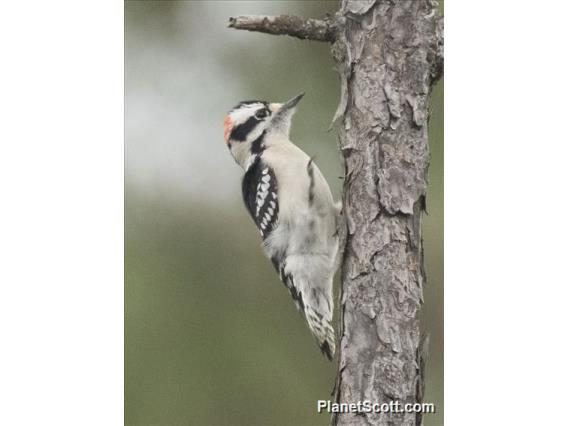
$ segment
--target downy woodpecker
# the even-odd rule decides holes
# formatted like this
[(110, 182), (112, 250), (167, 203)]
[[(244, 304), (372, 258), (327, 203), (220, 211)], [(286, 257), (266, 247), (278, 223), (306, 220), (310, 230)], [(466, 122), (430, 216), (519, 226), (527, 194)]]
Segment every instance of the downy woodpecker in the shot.
[(237, 163), (244, 169), (242, 192), (245, 205), (259, 230), (263, 241), (263, 248), (289, 292), (324, 354), (331, 360), (335, 351), (334, 331), (331, 324), (333, 311), (333, 277), (337, 266), (338, 246), (338, 222), (340, 207), (335, 204), (328, 184), (320, 171), (309, 156), (289, 140), (291, 121), (296, 106), (302, 97), (303, 93), (284, 103), (270, 103), (263, 101), (243, 101), (232, 109), (224, 119), (224, 140)]

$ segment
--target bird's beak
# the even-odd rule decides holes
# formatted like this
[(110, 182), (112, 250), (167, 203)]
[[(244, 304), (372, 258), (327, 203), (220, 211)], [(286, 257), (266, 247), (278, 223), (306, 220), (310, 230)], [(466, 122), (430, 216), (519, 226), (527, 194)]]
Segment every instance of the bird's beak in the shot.
[(295, 107), (303, 97), (306, 93), (304, 92), (300, 94), (291, 99), (282, 105), (282, 106), (280, 110), (281, 111), (289, 110)]
[(275, 130), (284, 133), (287, 137), (290, 131), (291, 121), (292, 116), (294, 113), (294, 107), (297, 105), (304, 95), (304, 93), (302, 93), (297, 96), (291, 99), (283, 104), (272, 104), (275, 108), (275, 112), (271, 121), (271, 128)]

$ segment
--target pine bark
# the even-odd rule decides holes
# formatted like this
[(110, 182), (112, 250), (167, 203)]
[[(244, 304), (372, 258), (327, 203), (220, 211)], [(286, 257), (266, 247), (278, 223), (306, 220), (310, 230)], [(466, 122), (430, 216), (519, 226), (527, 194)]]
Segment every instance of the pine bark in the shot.
[[(338, 364), (335, 399), (339, 404), (366, 401), (378, 404), (396, 402), (400, 406), (422, 402), (424, 391), (424, 348), (419, 319), (425, 281), (421, 221), (425, 206), (429, 158), (428, 137), (429, 100), (433, 84), (440, 78), (443, 67), (443, 46), (442, 23), (435, 0), (340, 0), (340, 11), (332, 18), (318, 20), (283, 16), (277, 17), (247, 16), (231, 18), (230, 27), (332, 43), (332, 53), (336, 62), (341, 82), (341, 100), (333, 121), (336, 125), (345, 166), (343, 209), (347, 234), (342, 267)], [(331, 417), (333, 425), (420, 425), (423, 417), (415, 413), (359, 413), (337, 413)]]
[[(333, 46), (333, 55), (338, 65), (342, 82), (342, 96), (337, 115), (340, 146), (345, 162), (345, 179), (343, 195), (344, 213), (348, 231), (342, 271), (341, 330), (336, 402), (368, 401), (382, 403), (397, 401), (401, 404), (422, 402), (424, 389), (424, 360), (419, 318), (425, 280), (421, 226), (421, 217), (425, 207), (429, 158), (428, 135), (429, 100), (432, 85), (441, 73), (442, 44), (440, 19), (432, 1), (363, 1), (343, 0), (340, 15), (346, 18)], [(343, 425), (421, 425), (421, 416), (413, 413), (342, 413), (334, 416), (333, 423)]]

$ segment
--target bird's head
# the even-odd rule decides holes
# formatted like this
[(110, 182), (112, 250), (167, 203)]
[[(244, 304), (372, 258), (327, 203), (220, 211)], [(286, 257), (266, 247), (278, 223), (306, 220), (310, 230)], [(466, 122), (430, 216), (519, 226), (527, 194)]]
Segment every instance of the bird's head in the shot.
[(304, 95), (303, 93), (284, 103), (269, 103), (265, 101), (243, 101), (233, 108), (224, 119), (224, 140), (238, 164), (246, 170), (254, 155), (260, 153), (265, 147), (266, 139), (279, 140), (273, 136), (281, 136), (288, 140), (291, 124), (291, 119), (295, 111), (295, 107)]

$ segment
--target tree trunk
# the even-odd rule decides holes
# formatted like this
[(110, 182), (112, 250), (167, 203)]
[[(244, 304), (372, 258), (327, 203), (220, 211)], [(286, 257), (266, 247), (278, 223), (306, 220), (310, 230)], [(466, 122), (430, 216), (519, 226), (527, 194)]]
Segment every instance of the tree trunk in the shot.
[[(425, 279), (421, 230), (421, 215), (425, 208), (429, 156), (427, 128), (431, 87), (441, 75), (443, 65), (442, 38), (442, 21), (437, 12), (437, 2), (428, 0), (341, 0), (339, 11), (333, 19), (318, 20), (284, 16), (276, 17), (251, 16), (231, 18), (230, 27), (274, 34), (286, 34), (305, 39), (331, 42), (341, 81), (341, 101), (334, 119), (339, 135), (341, 151), (345, 160), (345, 179), (343, 197), (343, 208), (347, 229), (347, 236), (343, 262), (340, 308), (340, 348), (335, 398), (337, 403), (356, 403), (362, 400), (380, 404), (393, 402), (401, 411), (406, 403), (421, 403), (424, 390), (424, 373), (419, 316)], [(410, 412), (343, 412), (333, 416), (332, 423), (342, 425), (421, 425), (421, 415)]]
[[(337, 402), (369, 401), (380, 403), (397, 401), (401, 404), (422, 402), (424, 378), (419, 317), (425, 279), (421, 230), (421, 216), (425, 206), (429, 157), (427, 125), (430, 89), (439, 72), (438, 58), (441, 54), (441, 36), (435, 6), (425, 1), (372, 1), (364, 2), (348, 0), (342, 2), (341, 12), (347, 17), (345, 25), (339, 33), (333, 49), (334, 58), (341, 67), (342, 97), (337, 116), (343, 122), (338, 128), (346, 172), (343, 201), (348, 233), (342, 272), (341, 320), (342, 326), (336, 397)], [(337, 424), (408, 425), (421, 425), (421, 417), (413, 413), (340, 413), (333, 419)]]

